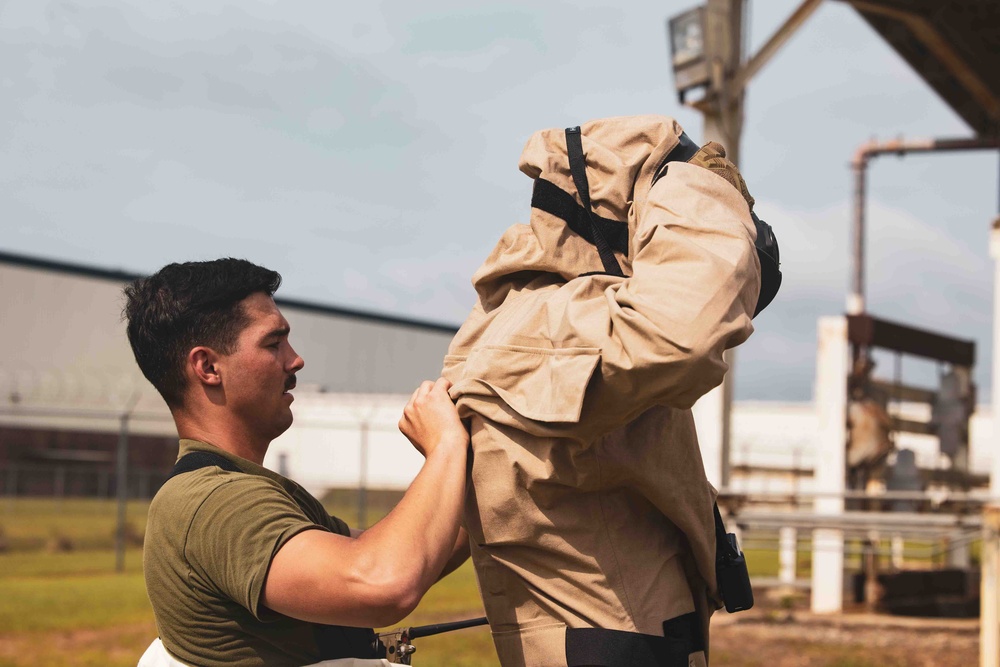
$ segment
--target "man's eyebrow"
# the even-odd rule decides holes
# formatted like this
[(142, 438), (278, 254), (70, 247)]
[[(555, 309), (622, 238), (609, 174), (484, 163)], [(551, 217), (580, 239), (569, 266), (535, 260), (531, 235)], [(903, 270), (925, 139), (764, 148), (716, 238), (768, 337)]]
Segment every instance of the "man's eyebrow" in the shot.
[(282, 326), (270, 331), (266, 334), (265, 334), (264, 338), (278, 338), (286, 336), (290, 333), (290, 326)]

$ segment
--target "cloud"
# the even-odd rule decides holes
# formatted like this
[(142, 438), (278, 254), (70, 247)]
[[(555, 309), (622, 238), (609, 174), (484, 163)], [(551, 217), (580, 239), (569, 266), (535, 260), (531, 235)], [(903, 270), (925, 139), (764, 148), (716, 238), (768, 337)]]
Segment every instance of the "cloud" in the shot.
[(404, 21), (406, 38), (399, 47), (402, 54), (444, 54), (451, 53), (464, 56), (491, 49), (495, 43), (510, 41), (520, 43), (522, 47), (537, 52), (546, 51), (546, 39), (540, 27), (538, 13), (515, 9), (476, 8), (466, 5), (434, 8), (426, 5), (421, 7), (419, 13)]
[[(515, 167), (524, 142), (538, 128), (570, 126), (595, 117), (651, 112), (676, 115), (694, 139), (702, 135), (701, 115), (677, 104), (669, 69), (662, 3), (580, 0), (572, 6), (526, 0), (471, 5), (460, 0), (352, 3), (200, 0), (196, 2), (9, 0), (0, 11), (0, 201), (5, 249), (144, 272), (179, 258), (239, 254), (282, 271), (288, 296), (331, 304), (375, 308), (406, 316), (461, 322), (473, 298), (468, 279), (506, 227), (529, 216), (530, 182)], [(848, 283), (851, 175), (848, 162), (858, 144), (871, 137), (961, 135), (968, 129), (846, 5), (827, 2), (753, 82), (748, 97), (741, 166), (763, 217), (775, 226), (781, 242), (786, 284), (740, 353), (737, 390), (743, 397), (805, 397), (811, 393), (816, 317), (842, 312)], [(980, 384), (988, 383), (991, 262), (982, 250), (986, 224), (995, 213), (996, 160), (994, 156), (878, 160), (869, 173), (869, 293), (872, 312), (902, 321), (961, 332), (981, 342)], [(751, 20), (758, 45), (788, 15), (794, 3), (755, 3)]]

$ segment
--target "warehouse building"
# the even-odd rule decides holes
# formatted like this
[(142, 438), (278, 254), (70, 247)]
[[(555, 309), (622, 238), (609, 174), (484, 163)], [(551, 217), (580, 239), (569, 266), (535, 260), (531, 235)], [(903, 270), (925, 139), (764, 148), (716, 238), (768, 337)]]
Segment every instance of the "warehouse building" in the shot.
[[(0, 465), (0, 494), (106, 495), (113, 493), (116, 450), (120, 438), (127, 437), (130, 493), (144, 497), (156, 491), (177, 455), (176, 433), (163, 401), (138, 370), (128, 344), (121, 315), (123, 285), (138, 276), (132, 274), (0, 253), (0, 322)], [(311, 470), (289, 456), (290, 444), (314, 442), (329, 451), (337, 450), (335, 440), (346, 441), (357, 465), (356, 434), (364, 424), (376, 449), (391, 441), (405, 458), (409, 447), (393, 427), (406, 398), (422, 380), (437, 378), (454, 326), (371, 314), (280, 298), (276, 300), (292, 326), (294, 346), (307, 362), (299, 377), (296, 425), (269, 455), (268, 465), (291, 472)], [(342, 472), (346, 466), (332, 458), (329, 468)], [(420, 461), (407, 458), (410, 469)]]

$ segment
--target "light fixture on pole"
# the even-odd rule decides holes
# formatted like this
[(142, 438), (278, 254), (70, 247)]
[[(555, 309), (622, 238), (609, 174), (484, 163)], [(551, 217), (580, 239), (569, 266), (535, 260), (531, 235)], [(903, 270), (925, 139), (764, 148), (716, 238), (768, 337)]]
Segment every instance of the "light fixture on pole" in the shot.
[(700, 6), (689, 10), (668, 19), (667, 29), (670, 46), (675, 85), (680, 103), (684, 103), (686, 92), (693, 88), (709, 85), (710, 79), (710, 71), (705, 49), (705, 6)]

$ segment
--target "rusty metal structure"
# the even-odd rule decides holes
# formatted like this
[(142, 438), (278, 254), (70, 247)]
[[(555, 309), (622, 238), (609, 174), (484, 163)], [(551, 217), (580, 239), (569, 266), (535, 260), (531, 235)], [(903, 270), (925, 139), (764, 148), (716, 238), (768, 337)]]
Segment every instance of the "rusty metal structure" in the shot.
[[(863, 403), (876, 403), (858, 396), (891, 397), (929, 406), (930, 421), (906, 419), (882, 411), (888, 430), (937, 436), (940, 453), (947, 455), (951, 466), (935, 479), (912, 480), (913, 488), (943, 487), (965, 491), (984, 484), (968, 470), (968, 421), (974, 408), (976, 391), (971, 379), (976, 350), (973, 342), (878, 319), (865, 312), (865, 206), (867, 166), (874, 157), (890, 154), (902, 156), (914, 153), (1000, 149), (1000, 12), (1000, 3), (990, 0), (971, 0), (963, 2), (937, 2), (930, 0), (847, 0), (855, 10), (972, 129), (972, 137), (921, 140), (870, 141), (859, 146), (852, 161), (854, 180), (851, 289), (847, 301), (849, 339), (855, 369), (864, 369), (869, 350), (878, 347), (896, 352), (897, 368), (902, 354), (914, 355), (948, 365), (935, 391), (902, 385), (900, 378), (885, 383), (863, 376), (864, 391), (851, 397), (849, 421)], [(980, 605), (972, 591), (978, 592), (978, 578), (971, 577), (965, 552), (952, 571), (878, 573), (877, 558), (865, 558), (863, 597), (871, 604), (878, 599), (886, 609), (941, 613), (941, 605), (913, 605), (911, 588), (923, 577), (934, 585), (918, 586), (924, 602), (939, 583), (950, 576), (959, 583), (948, 600), (951, 609), (965, 613)], [(983, 664), (995, 664), (997, 651), (993, 641), (984, 640)], [(855, 476), (847, 481), (850, 488), (861, 488)], [(852, 428), (848, 448), (855, 446)], [(984, 625), (993, 623), (984, 612)]]
[[(837, 0), (852, 7), (970, 127), (974, 136), (967, 138), (862, 145), (855, 157), (855, 192), (852, 288), (848, 301), (848, 313), (864, 313), (864, 199), (866, 166), (875, 155), (995, 147), (1000, 139), (1000, 25), (1000, 4), (995, 0), (964, 0), (955, 3), (938, 0)], [(668, 21), (675, 82), (679, 100), (684, 104), (689, 90), (702, 89), (702, 98), (686, 103), (704, 114), (705, 139), (720, 140), (738, 165), (746, 88), (751, 80), (818, 8), (823, 0), (803, 0), (755, 54), (744, 57), (743, 28), (744, 0), (705, 0), (705, 4), (678, 15)], [(718, 452), (705, 460), (712, 473), (717, 466), (718, 481), (723, 487), (729, 484), (731, 371), (720, 390), (702, 398), (703, 407), (718, 418), (720, 435), (718, 444), (706, 439), (702, 446)]]
[[(867, 164), (878, 155), (1000, 148), (1000, 3), (996, 0), (836, 0), (851, 7), (911, 67), (970, 128), (972, 136), (921, 141), (870, 142), (860, 146), (854, 158), (853, 273), (846, 317), (820, 318), (816, 401), (820, 431), (818, 441), (820, 462), (814, 474), (821, 494), (812, 499), (812, 512), (776, 512), (771, 528), (780, 529), (782, 582), (795, 583), (796, 529), (811, 530), (813, 547), (812, 610), (818, 613), (842, 611), (845, 533), (865, 534), (863, 596), (871, 601), (894, 585), (912, 594), (915, 581), (951, 579), (951, 598), (929, 607), (922, 592), (916, 608), (910, 599), (897, 599), (897, 609), (970, 612), (979, 586), (969, 574), (969, 540), (978, 533), (983, 538), (980, 667), (1000, 667), (1000, 509), (975, 489), (986, 481), (968, 470), (968, 419), (976, 397), (970, 374), (975, 358), (974, 342), (879, 319), (864, 311), (864, 203)], [(738, 160), (745, 89), (751, 79), (819, 6), (823, 0), (803, 0), (754, 56), (743, 57), (742, 26), (745, 0), (706, 0), (704, 5), (674, 17), (668, 24), (677, 92), (682, 104), (690, 90), (701, 88), (703, 97), (687, 104), (704, 114), (706, 138), (722, 141)], [(955, 572), (936, 571), (903, 581), (880, 580), (874, 535), (880, 530), (893, 532), (893, 559), (897, 543), (902, 554), (903, 536), (932, 526), (935, 537), (951, 543), (948, 559)], [(729, 490), (729, 396), (725, 387), (706, 413), (718, 412), (721, 434), (717, 448), (721, 493), (736, 510), (741, 525), (763, 527), (768, 523), (767, 511), (739, 507), (750, 500)], [(951, 465), (944, 475), (921, 479), (911, 451), (902, 449), (890, 471), (885, 466), (894, 431), (936, 436)], [(937, 361), (942, 371), (935, 389), (903, 385), (899, 368), (903, 354)], [(895, 352), (897, 372), (891, 382), (870, 377), (872, 348)], [(930, 420), (888, 414), (885, 398), (924, 405)], [(963, 502), (953, 507), (937, 506), (932, 514), (918, 511), (933, 500), (925, 489), (932, 486)], [(994, 347), (1000, 349), (1000, 268), (996, 277)], [(994, 354), (994, 415), (1000, 415), (1000, 355)], [(993, 224), (991, 252), (1000, 263), (1000, 217)], [(848, 415), (860, 409), (868, 427), (850, 432)], [(868, 442), (851, 471), (850, 441)], [(994, 464), (991, 482), (994, 496), (1000, 489), (1000, 463)], [(859, 476), (858, 461), (869, 464)], [(871, 493), (881, 483), (882, 493)]]
[(964, 0), (960, 2), (941, 2), (937, 0), (842, 0), (852, 6), (860, 15), (972, 129), (973, 137), (911, 141), (868, 142), (859, 147), (852, 162), (855, 175), (855, 201), (854, 205), (852, 293), (848, 303), (848, 311), (852, 314), (864, 312), (864, 220), (866, 167), (872, 158), (886, 154), (904, 155), (909, 153), (1000, 148), (1000, 4), (994, 0)]
[(977, 137), (997, 137), (1000, 133), (1000, 5), (994, 0), (962, 0), (953, 2), (937, 0), (840, 0), (849, 3), (871, 27), (890, 45), (969, 126)]
[[(973, 342), (880, 319), (864, 311), (864, 203), (867, 164), (878, 155), (1000, 148), (1000, 3), (995, 0), (836, 0), (851, 7), (909, 65), (971, 129), (970, 137), (866, 143), (859, 148), (853, 161), (855, 189), (852, 249), (854, 259), (847, 318), (832, 318), (820, 327), (821, 353), (824, 339), (830, 348), (819, 365), (830, 385), (818, 400), (821, 424), (831, 429), (823, 445), (822, 485), (837, 497), (816, 498), (812, 515), (799, 513), (800, 527), (812, 530), (814, 547), (813, 610), (821, 613), (841, 609), (844, 533), (857, 521), (870, 530), (904, 528), (908, 531), (929, 525), (931, 515), (913, 513), (926, 498), (927, 485), (948, 488), (950, 497), (965, 494), (985, 481), (970, 473), (967, 464), (967, 413), (975, 398), (970, 373), (976, 357)], [(706, 130), (738, 153), (745, 86), (759, 70), (820, 5), (822, 0), (804, 0), (757, 53), (745, 59), (741, 56), (743, 0), (707, 0), (702, 7), (675, 18), (670, 27), (672, 39), (697, 20), (701, 23), (700, 39), (683, 41), (685, 48), (674, 48), (675, 83), (682, 103), (689, 89), (702, 87), (705, 96), (689, 105), (704, 113)], [(880, 429), (936, 436), (952, 462), (947, 478), (903, 480), (910, 484), (883, 491), (876, 508), (864, 484), (845, 484), (848, 458), (844, 450), (849, 399), (847, 394), (865, 385), (853, 400), (872, 409), (869, 421)], [(896, 353), (897, 367), (903, 354), (937, 361), (943, 370), (938, 388), (904, 386), (898, 372), (892, 382), (870, 378), (869, 352), (875, 347)], [(1000, 601), (996, 562), (1000, 562), (1000, 538), (984, 534), (992, 548), (984, 550), (984, 565), (982, 667), (1000, 667), (1000, 633), (996, 633)], [(979, 517), (966, 513), (984, 502), (983, 496), (969, 497), (971, 505), (934, 516), (945, 532), (965, 540)], [(877, 410), (875, 394), (930, 407), (930, 420), (918, 420)], [(722, 486), (728, 483), (728, 440), (727, 399), (722, 399)], [(774, 525), (795, 536), (789, 513), (783, 513)], [(766, 517), (754, 511), (740, 513), (741, 519), (759, 522)], [(693, 58), (689, 42), (705, 47)], [(1000, 235), (995, 234), (996, 256), (1000, 258)], [(1000, 378), (1000, 364), (994, 361), (994, 378)], [(868, 578), (877, 575), (874, 557)], [(884, 526), (872, 522), (876, 516), (884, 517)], [(815, 577), (818, 565), (827, 575)], [(870, 509), (896, 510), (881, 513)]]
[[(868, 163), (876, 157), (889, 154), (900, 156), (916, 153), (1000, 149), (1000, 18), (1000, 3), (985, 0), (945, 3), (922, 0), (845, 0), (942, 98), (973, 130), (973, 136), (947, 139), (870, 141), (860, 145), (852, 161), (854, 180), (851, 287), (847, 302), (850, 341), (856, 366), (872, 346), (903, 354), (915, 355), (950, 365), (951, 371), (942, 378), (942, 386), (936, 393), (886, 382), (868, 382), (867, 391), (939, 407), (948, 394), (962, 393), (951, 402), (973, 403), (976, 389), (971, 385), (971, 369), (974, 362), (974, 343), (877, 319), (866, 313), (865, 292), (865, 218)], [(896, 417), (888, 419), (891, 429), (939, 436), (942, 451), (948, 450), (957, 473), (967, 473), (967, 425), (957, 433), (940, 418), (937, 423), (918, 423)], [(971, 480), (963, 478), (957, 485), (967, 489)]]

